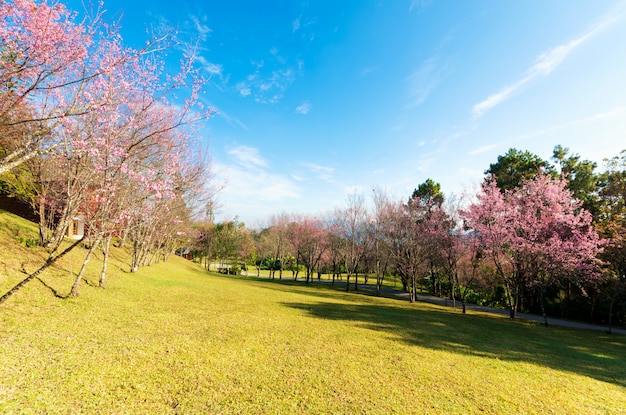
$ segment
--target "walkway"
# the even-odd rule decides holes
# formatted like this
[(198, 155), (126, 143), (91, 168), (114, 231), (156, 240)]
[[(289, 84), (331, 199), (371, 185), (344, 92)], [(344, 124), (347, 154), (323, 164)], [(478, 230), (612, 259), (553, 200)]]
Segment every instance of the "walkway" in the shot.
[[(548, 316), (548, 324), (558, 326), (607, 332), (608, 327), (604, 326), (575, 321), (553, 318)], [(508, 310), (499, 309), (471, 304), (467, 303), (465, 309), (482, 312), (506, 316), (510, 315)], [(417, 295), (417, 301), (425, 302), (445, 306), (452, 307), (453, 303), (451, 300), (428, 295)], [(383, 296), (405, 300), (409, 301), (409, 293), (391, 288), (383, 287), (382, 292)], [(515, 318), (533, 321), (543, 324), (544, 320), (544, 316), (526, 313), (517, 313)], [(374, 285), (366, 284), (359, 284), (359, 290), (375, 292), (376, 288)], [(626, 329), (612, 327), (612, 334), (617, 334), (626, 335)], [(323, 283), (330, 284), (332, 281), (321, 279), (323, 280), (312, 279), (312, 283)], [(345, 287), (345, 281), (335, 281), (335, 285)], [(294, 281), (292, 277), (283, 275), (283, 279), (290, 281)], [(457, 301), (456, 307), (461, 308), (461, 301)], [(253, 272), (247, 275), (258, 278)], [(351, 292), (354, 292), (353, 288), (351, 282)], [(304, 282), (300, 277), (297, 281)]]

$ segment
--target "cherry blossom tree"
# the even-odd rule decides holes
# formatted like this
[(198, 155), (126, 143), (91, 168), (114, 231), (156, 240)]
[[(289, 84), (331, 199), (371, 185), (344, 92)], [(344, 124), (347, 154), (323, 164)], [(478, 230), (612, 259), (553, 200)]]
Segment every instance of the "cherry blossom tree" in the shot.
[(344, 209), (338, 209), (335, 213), (335, 224), (340, 236), (345, 240), (343, 257), (347, 275), (346, 290), (349, 290), (351, 276), (355, 274), (354, 286), (355, 290), (358, 289), (358, 268), (365, 254), (367, 245), (367, 211), (362, 194), (353, 193), (348, 196), (347, 205)]
[[(102, 15), (98, 9), (90, 21), (76, 22), (76, 15), (67, 9), (63, 4), (56, 2), (25, 0), (7, 0), (0, 9), (0, 99), (0, 124), (2, 153), (0, 159), (0, 174), (32, 158), (48, 154), (54, 154), (62, 142), (54, 131), (65, 118), (80, 116), (103, 104), (87, 94), (84, 88), (99, 77), (107, 70), (125, 60), (110, 60), (100, 59), (108, 54), (111, 45), (120, 44), (115, 26), (105, 25), (101, 19)], [(28, 134), (23, 134), (16, 127), (28, 128)]]
[(578, 283), (581, 278), (592, 279), (598, 278), (596, 258), (603, 244), (591, 223), (591, 215), (580, 207), (580, 202), (575, 201), (566, 187), (565, 181), (553, 179), (546, 175), (541, 174), (533, 179), (525, 181), (520, 187), (500, 192), (494, 180), (485, 181), (476, 203), (472, 204), (463, 214), (466, 224), (472, 229), (484, 248), (485, 254), (489, 256), (505, 285), (510, 315), (513, 319), (520, 306), (520, 300), (523, 290), (535, 286), (539, 288), (542, 311), (547, 325), (547, 319), (543, 305), (544, 288), (558, 276), (568, 278)]
[[(89, 220), (87, 232), (90, 247), (70, 294), (76, 296), (87, 262), (101, 241), (105, 240), (105, 259), (112, 236), (123, 226), (132, 226), (136, 236), (131, 271), (158, 258), (157, 252), (170, 245), (164, 238), (169, 232), (160, 232), (155, 239), (156, 229), (180, 231), (162, 222), (167, 218), (179, 224), (182, 219), (168, 214), (175, 211), (172, 200), (183, 201), (182, 184), (192, 170), (197, 177), (207, 171), (193, 160), (197, 146), (193, 125), (211, 116), (211, 111), (203, 108), (198, 99), (202, 81), (193, 68), (193, 55), (182, 60), (179, 73), (172, 75), (164, 72), (163, 56), (150, 48), (136, 51), (125, 47), (115, 28), (103, 23), (99, 12), (91, 27), (74, 23), (74, 15), (59, 4), (36, 3), (28, 0), (14, 0), (4, 4), (0, 11), (0, 79), (4, 88), (0, 89), (0, 130), (21, 133), (13, 148), (8, 142), (0, 141), (0, 172), (6, 172), (27, 161), (39, 158), (38, 168), (40, 193), (36, 196), (40, 211), (55, 217), (54, 235), (50, 241), (48, 265), (58, 259), (57, 253), (71, 219), (80, 213)], [(175, 92), (187, 94), (186, 100), (174, 99)], [(44, 229), (41, 241), (47, 241), (47, 233)], [(106, 271), (104, 267), (101, 277), (102, 282)]]
[(311, 280), (313, 271), (318, 268), (321, 259), (327, 249), (328, 243), (327, 234), (322, 221), (317, 218), (311, 217), (305, 217), (297, 219), (288, 226), (289, 233), (288, 234), (291, 244), (300, 264), (304, 266), (306, 270), (306, 281), (308, 284)]
[(404, 290), (410, 292), (410, 302), (417, 301), (417, 293), (418, 277), (427, 271), (427, 256), (420, 222), (424, 212), (418, 203), (388, 202), (385, 208), (384, 216), (384, 236), (387, 243), (395, 272), (400, 276)]

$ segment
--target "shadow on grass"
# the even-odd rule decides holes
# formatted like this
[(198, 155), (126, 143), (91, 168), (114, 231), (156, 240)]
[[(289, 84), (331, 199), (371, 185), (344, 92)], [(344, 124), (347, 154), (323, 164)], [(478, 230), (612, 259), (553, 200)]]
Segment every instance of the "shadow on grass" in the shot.
[(284, 306), (302, 311), (314, 317), (328, 320), (349, 322), (365, 328), (385, 333), (394, 340), (427, 348), (503, 360), (536, 364), (556, 370), (572, 372), (626, 388), (626, 339), (598, 332), (551, 326), (546, 328), (537, 323), (523, 320), (512, 320), (500, 316), (474, 312), (464, 315), (457, 309), (418, 302), (413, 305), (404, 300), (379, 302), (375, 291), (364, 289), (349, 292), (345, 292), (345, 283), (333, 285), (314, 281), (307, 285), (289, 278), (283, 280), (242, 276), (225, 276), (220, 277), (254, 282), (270, 290), (281, 290), (312, 297), (312, 301), (294, 302), (283, 302)]
[(476, 314), (463, 315), (451, 310), (432, 305), (420, 306), (369, 304), (347, 304), (321, 302), (317, 303), (282, 303), (288, 307), (303, 311), (314, 317), (330, 320), (352, 322), (369, 329), (386, 332), (393, 339), (422, 347), (490, 358), (531, 363), (562, 371), (569, 371), (626, 388), (626, 362), (623, 358), (626, 354), (626, 344), (623, 340), (600, 334), (561, 328), (544, 328), (528, 322), (522, 322)]

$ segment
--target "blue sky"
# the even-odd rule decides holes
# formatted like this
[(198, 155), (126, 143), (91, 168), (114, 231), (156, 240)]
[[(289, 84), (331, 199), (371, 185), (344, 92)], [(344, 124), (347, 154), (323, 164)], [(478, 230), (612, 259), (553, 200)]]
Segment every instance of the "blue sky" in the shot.
[[(480, 183), (485, 169), (511, 147), (528, 150), (548, 159), (557, 143), (601, 165), (602, 159), (617, 155), (626, 145), (626, 2), (603, 0), (586, 1), (414, 0), (190, 1), (132, 1), (104, 0), (109, 19), (123, 14), (122, 35), (129, 45), (139, 46), (146, 38), (146, 27), (174, 26), (180, 38), (199, 40), (198, 63), (209, 80), (201, 99), (220, 113), (207, 123), (203, 133), (209, 145), (217, 181), (225, 185), (218, 197), (218, 220), (236, 216), (250, 226), (257, 226), (271, 215), (284, 212), (320, 214), (344, 205), (349, 193), (357, 191), (368, 197), (375, 186), (398, 198), (407, 198), (416, 186), (429, 178), (441, 183), (443, 192), (460, 194)], [(79, 0), (65, 3), (79, 11)]]

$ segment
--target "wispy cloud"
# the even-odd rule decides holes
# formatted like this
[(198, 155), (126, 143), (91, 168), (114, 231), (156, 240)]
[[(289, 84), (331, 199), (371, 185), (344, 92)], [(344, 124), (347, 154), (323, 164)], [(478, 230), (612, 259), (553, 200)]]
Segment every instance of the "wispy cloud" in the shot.
[(440, 82), (442, 77), (442, 73), (445, 69), (441, 64), (438, 56), (433, 56), (425, 61), (407, 78), (408, 86), (408, 90), (410, 97), (409, 108), (417, 106), (423, 103), (431, 92), (437, 87)]
[(232, 163), (226, 164), (216, 163), (214, 168), (217, 180), (224, 183), (224, 187), (218, 195), (218, 203), (223, 206), (228, 206), (228, 211), (218, 212), (226, 217), (247, 212), (259, 218), (267, 216), (275, 212), (276, 207), (284, 204), (291, 200), (301, 199), (300, 188), (288, 177), (273, 173), (265, 169), (251, 169)]
[(292, 23), (292, 30), (294, 34), (300, 27), (301, 23), (300, 24), (301, 18), (303, 16), (299, 16), (299, 17), (295, 19)]
[[(250, 63), (253, 68), (253, 72), (249, 74), (241, 81), (236, 84), (235, 89), (241, 96), (253, 98), (256, 102), (266, 104), (272, 104), (280, 101), (288, 87), (294, 82), (300, 69), (296, 70), (288, 63), (288, 59), (280, 54), (277, 48), (271, 48), (265, 59), (257, 60), (251, 60)], [(295, 67), (300, 68), (304, 64), (300, 59), (296, 59)]]
[(202, 55), (195, 55), (195, 61), (199, 63), (204, 71), (205, 71), (211, 76), (218, 76), (222, 79), (223, 73), (223, 67), (221, 64), (217, 64), (209, 61)]
[(469, 152), (469, 155), (476, 155), (487, 152), (499, 146), (497, 145), (499, 144), (492, 144), (488, 145), (484, 145), (477, 148)]
[(258, 167), (267, 167), (267, 163), (265, 159), (261, 157), (258, 149), (253, 147), (245, 146), (239, 146), (232, 149), (228, 150), (227, 154), (233, 157), (238, 164), (243, 165), (250, 165)]
[(285, 204), (290, 200), (296, 200), (302, 197), (295, 178), (272, 171), (266, 160), (262, 157), (258, 149), (250, 146), (237, 146), (227, 151), (227, 158), (225, 162), (215, 162), (213, 170), (216, 174), (216, 181), (225, 184), (218, 196), (218, 203), (223, 206), (228, 206), (228, 211), (223, 210), (217, 213), (227, 218), (237, 214), (248, 212), (248, 215), (260, 218), (274, 213), (276, 206)]
[(189, 18), (190, 18), (195, 29), (199, 37), (199, 39), (203, 41), (207, 40), (208, 36), (212, 31), (212, 30), (206, 23), (208, 19), (207, 16), (199, 17), (195, 15), (190, 15)]
[(431, 2), (431, 0), (411, 0), (411, 2), (409, 8), (409, 12), (413, 11), (415, 9), (422, 9), (427, 7)]
[(304, 162), (303, 165), (309, 169), (309, 171), (313, 173), (317, 178), (324, 181), (328, 183), (335, 183), (334, 174), (335, 169), (333, 167), (325, 166), (314, 163), (308, 162)]
[(555, 47), (539, 55), (536, 59), (534, 64), (530, 66), (522, 77), (516, 81), (504, 87), (499, 91), (489, 96), (482, 101), (474, 105), (472, 112), (474, 118), (479, 118), (492, 109), (508, 99), (516, 93), (522, 86), (539, 77), (543, 76), (547, 76), (555, 70), (565, 59), (571, 52), (584, 43), (618, 20), (622, 16), (611, 11), (605, 15), (602, 19), (581, 35), (564, 44)]
[(236, 117), (231, 115), (227, 112), (224, 111), (216, 106), (212, 105), (212, 103), (205, 99), (201, 98), (202, 102), (208, 107), (215, 108), (217, 112), (217, 116), (225, 120), (228, 124), (232, 125), (237, 126), (243, 130), (248, 132), (248, 126), (242, 121)]
[(622, 118), (626, 116), (626, 106), (619, 106), (608, 111), (601, 113), (594, 114), (590, 116), (577, 119), (538, 130), (515, 137), (515, 141), (524, 140), (553, 133), (560, 130), (591, 123), (604, 121), (616, 118)]
[(369, 74), (377, 72), (379, 70), (379, 66), (369, 66), (362, 69), (359, 74), (361, 76), (369, 75)]
[(306, 115), (307, 114), (311, 111), (312, 107), (312, 105), (309, 101), (305, 101), (300, 105), (296, 107), (295, 111), (300, 114)]

